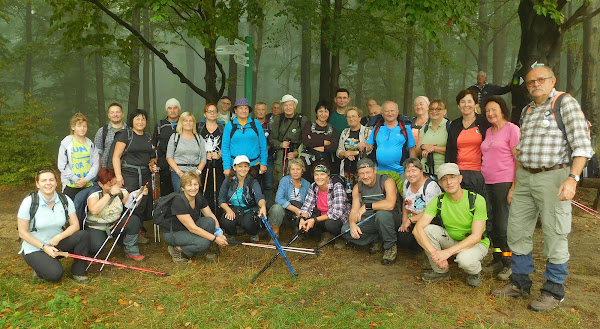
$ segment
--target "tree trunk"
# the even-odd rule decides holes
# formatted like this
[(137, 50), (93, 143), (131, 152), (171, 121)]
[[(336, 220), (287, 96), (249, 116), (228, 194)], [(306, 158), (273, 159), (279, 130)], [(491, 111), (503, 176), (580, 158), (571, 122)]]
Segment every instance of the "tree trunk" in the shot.
[(489, 16), (488, 9), (488, 0), (479, 0), (479, 25), (481, 33), (480, 34), (480, 40), (478, 40), (478, 56), (477, 61), (478, 71), (482, 71), (487, 72), (488, 54), (488, 48), (489, 48), (487, 35), (489, 31), (488, 16)]
[[(132, 111), (138, 109), (139, 99), (140, 80), (139, 76), (139, 72), (140, 60), (139, 61), (140, 53), (139, 46), (136, 41), (131, 47), (130, 67), (129, 72), (129, 78), (130, 88), (128, 100), (128, 111)], [(132, 26), (135, 30), (139, 31), (140, 27), (140, 9), (132, 9)]]
[(33, 61), (33, 55), (31, 50), (32, 46), (32, 6), (31, 1), (26, 1), (25, 14), (25, 34), (26, 50), (27, 48), (25, 59), (24, 89), (24, 95), (32, 94), (33, 82), (33, 75), (32, 71)]
[(598, 61), (598, 55), (600, 51), (600, 37), (598, 16), (590, 14), (598, 7), (593, 1), (586, 9), (586, 17), (583, 23), (583, 50), (582, 73), (582, 108), (588, 120), (591, 120), (592, 126), (593, 147), (596, 149), (596, 145), (600, 131), (598, 125), (600, 121), (598, 117), (600, 113), (599, 109), (600, 103), (599, 98), (598, 72), (599, 68)]
[[(579, 60), (580, 56), (579, 51), (580, 51), (578, 43), (576, 40), (575, 33), (571, 31), (572, 32), (567, 32), (568, 37), (567, 38), (569, 41), (566, 42), (567, 51), (566, 60), (566, 88), (565, 90), (574, 96), (576, 92), (575, 81), (577, 74), (579, 64)], [(572, 9), (573, 5), (570, 1), (567, 8), (567, 16), (571, 16), (573, 11)]]
[[(339, 77), (341, 73), (340, 64), (340, 49), (336, 46), (332, 52), (331, 64), (330, 87), (330, 99), (334, 99), (336, 90), (339, 89)], [(334, 5), (334, 14), (333, 24), (335, 25), (341, 20), (342, 0), (335, 0)], [(335, 28), (335, 33), (332, 34), (336, 40), (342, 32), (336, 25)]]
[[(363, 107), (366, 103), (364, 100), (364, 96), (365, 66), (366, 62), (365, 57), (365, 53), (362, 48), (359, 52), (357, 64), (357, 72), (355, 80), (355, 94), (354, 103), (359, 109)], [(367, 115), (364, 112), (363, 115)]]
[(77, 70), (76, 74), (77, 78), (77, 83), (75, 88), (76, 92), (76, 104), (73, 112), (82, 112), (87, 110), (86, 103), (87, 90), (86, 86), (87, 78), (85, 70), (85, 55), (83, 50), (77, 53)]
[[(206, 100), (207, 103), (217, 103), (219, 99), (223, 94), (225, 87), (225, 78), (224, 73), (221, 66), (216, 57), (214, 51), (209, 50), (216, 48), (216, 40), (212, 40), (210, 47), (206, 47), (204, 50), (205, 64), (205, 77), (204, 77), (206, 88), (207, 95)], [(219, 69), (222, 75), (221, 85), (218, 91), (217, 89), (216, 82), (216, 71), (218, 65)]]
[[(152, 117), (154, 121), (153, 123), (152, 121), (152, 127), (156, 125), (156, 123), (160, 121), (157, 117), (157, 103), (156, 82), (156, 75), (155, 60), (155, 56), (153, 53), (150, 58), (151, 62), (152, 74), (151, 78), (152, 88)], [(153, 30), (151, 26), (150, 27), (150, 36), (152, 40), (153, 38)]]
[(252, 25), (250, 35), (255, 37), (253, 43), (255, 52), (253, 58), (253, 65), (255, 69), (252, 70), (253, 74), (252, 75), (252, 98), (255, 103), (259, 101), (257, 98), (258, 82), (259, 66), (261, 58), (263, 47), (264, 26), (262, 23), (257, 26)]
[[(195, 82), (195, 58), (196, 56), (193, 50), (188, 46), (185, 47), (186, 69), (186, 76)], [(185, 111), (190, 111), (191, 113), (194, 109), (194, 97), (195, 93), (191, 89), (186, 87), (185, 90), (185, 102), (183, 106), (185, 109)], [(192, 46), (195, 46), (193, 40), (189, 41)]]
[[(518, 58), (521, 68), (517, 71), (517, 75), (525, 80), (527, 72), (531, 69), (531, 65), (535, 62), (545, 64), (554, 70), (555, 74), (559, 74), (560, 52), (562, 41), (562, 35), (558, 25), (552, 18), (538, 15), (533, 7), (534, 3), (530, 0), (521, 0), (518, 8), (518, 12), (521, 25), (521, 40)], [(513, 85), (511, 92), (513, 104), (511, 122), (518, 123), (522, 109), (528, 102), (529, 96), (524, 84), (520, 86)]]
[[(506, 31), (502, 31), (495, 36), (493, 40), (493, 50), (492, 57), (493, 55), (492, 72), (492, 82), (493, 84), (502, 86), (506, 85), (503, 74), (507, 55), (507, 36)], [(500, 26), (504, 22), (506, 15), (503, 15), (502, 10), (494, 15), (495, 16), (496, 26)]]
[(94, 55), (95, 62), (96, 84), (96, 94), (98, 117), (99, 127), (105, 126), (106, 122), (107, 115), (105, 107), (104, 82), (103, 65), (103, 56), (98, 50)]
[(438, 67), (434, 54), (435, 50), (435, 46), (433, 42), (429, 41), (428, 40), (427, 45), (425, 52), (426, 64), (424, 71), (425, 81), (425, 92), (428, 97), (434, 97), (439, 94), (436, 89), (436, 78)]
[(330, 84), (331, 64), (330, 51), (327, 45), (328, 25), (330, 14), (330, 0), (321, 0), (321, 12), (320, 41), (320, 68), (319, 91), (319, 100), (326, 100), (331, 101), (330, 96)]
[(403, 103), (403, 113), (406, 115), (412, 115), (412, 111), (414, 82), (414, 76), (415, 66), (414, 62), (415, 46), (415, 38), (411, 36), (408, 39), (407, 49), (405, 59), (405, 71)]
[[(148, 48), (144, 46), (143, 53), (143, 109), (149, 113), (150, 109), (150, 52)], [(144, 37), (149, 40), (150, 38), (150, 21), (149, 17), (148, 10), (144, 9), (142, 11), (143, 29)]]
[(469, 53), (467, 47), (464, 47), (464, 56), (463, 61), (464, 59), (463, 65), (464, 63), (464, 68), (462, 71), (462, 88), (466, 88), (470, 85), (467, 84), (467, 73), (468, 69), (466, 69), (470, 66), (469, 59)]
[(300, 71), (301, 93), (301, 110), (304, 116), (311, 117), (311, 107), (312, 103), (311, 86), (312, 46), (311, 39), (312, 39), (311, 28), (311, 22), (309, 18), (308, 20), (303, 22), (301, 32), (302, 39), (301, 44), (301, 66)]
[(449, 104), (450, 98), (450, 84), (451, 80), (450, 75), (450, 66), (448, 65), (444, 65), (442, 69), (440, 81), (441, 84), (440, 89), (440, 96), (443, 101), (447, 104)]

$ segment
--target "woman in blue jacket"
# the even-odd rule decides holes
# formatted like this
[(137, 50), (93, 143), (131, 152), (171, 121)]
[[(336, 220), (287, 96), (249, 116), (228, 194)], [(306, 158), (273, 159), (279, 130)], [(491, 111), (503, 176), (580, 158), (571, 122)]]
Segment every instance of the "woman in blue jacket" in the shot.
[(305, 179), (301, 177), (305, 171), (305, 165), (303, 161), (297, 157), (289, 161), (289, 174), (283, 177), (279, 183), (275, 200), (276, 203), (269, 209), (269, 221), (276, 236), (279, 237), (279, 229), (285, 219), (289, 219), (295, 224), (294, 227), (299, 227), (296, 219), (299, 215), (302, 204), (310, 188), (310, 183)]
[(236, 225), (241, 226), (245, 232), (251, 235), (251, 240), (255, 242), (259, 240), (258, 234), (260, 227), (260, 220), (255, 219), (255, 214), (258, 209), (258, 217), (267, 215), (265, 200), (258, 182), (253, 176), (254, 174), (250, 170), (250, 161), (246, 155), (239, 155), (234, 159), (233, 168), (228, 177), (221, 186), (218, 199), (220, 205), (224, 212), (219, 223), (221, 228), (229, 235), (236, 235)]
[(240, 155), (245, 155), (249, 160), (252, 171), (257, 175), (261, 175), (265, 173), (267, 169), (267, 160), (268, 156), (267, 143), (261, 123), (258, 120), (250, 118), (249, 115), (252, 111), (246, 98), (241, 98), (236, 101), (234, 109), (237, 117), (227, 123), (225, 126), (222, 139), (222, 152), (224, 175), (228, 177), (232, 168), (232, 163), (235, 158)]

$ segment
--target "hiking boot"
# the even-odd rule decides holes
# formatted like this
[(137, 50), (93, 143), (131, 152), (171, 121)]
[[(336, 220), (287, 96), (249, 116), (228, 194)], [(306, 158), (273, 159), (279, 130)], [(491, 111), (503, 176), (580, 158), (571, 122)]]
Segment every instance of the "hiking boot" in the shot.
[(472, 287), (477, 287), (481, 284), (482, 280), (481, 274), (480, 273), (476, 273), (478, 274), (467, 275), (466, 282), (466, 284)]
[(426, 253), (424, 253), (423, 256), (423, 262), (421, 268), (424, 270), (431, 270), (433, 269), (429, 260)]
[(131, 259), (135, 261), (143, 261), (145, 258), (145, 256), (139, 254), (137, 255), (135, 255), (129, 254), (125, 256), (126, 258)]
[(214, 253), (206, 253), (206, 255), (204, 255), (204, 256), (207, 261), (215, 261), (217, 259), (217, 255)]
[(74, 281), (75, 281), (80, 284), (87, 284), (91, 281), (90, 280), (87, 276), (81, 276), (73, 275), (72, 277)]
[(179, 246), (170, 246), (169, 244), (168, 249), (168, 251), (172, 258), (175, 263), (183, 263), (187, 262), (187, 259), (183, 257), (183, 253), (181, 247)]
[(549, 294), (545, 293), (541, 293), (541, 295), (530, 303), (529, 306), (532, 309), (536, 311), (547, 311), (559, 307), (564, 298), (560, 300)]
[(515, 298), (522, 297), (526, 298), (529, 297), (529, 293), (520, 289), (520, 288), (513, 284), (513, 283), (510, 282), (501, 288), (494, 290), (491, 294), (496, 297), (513, 297)]
[(393, 246), (387, 249), (385, 249), (383, 257), (381, 262), (383, 265), (387, 265), (392, 263), (395, 261), (397, 254), (397, 247), (395, 243)]
[(497, 279), (504, 281), (508, 281), (511, 274), (512, 274), (512, 270), (511, 266), (506, 266), (508, 267), (504, 267), (497, 275)]
[(258, 234), (254, 235), (251, 235), (251, 241), (254, 242), (259, 242), (260, 240), (260, 238)]
[(138, 235), (138, 238), (137, 243), (140, 244), (148, 244), (150, 241), (150, 239), (146, 238), (145, 235), (146, 232), (140, 231)]
[(369, 254), (373, 255), (378, 253), (382, 251), (383, 249), (383, 242), (381, 241), (377, 242), (372, 243), (371, 247), (369, 251)]
[(341, 250), (346, 248), (347, 241), (344, 239), (340, 237), (335, 242), (334, 246), (334, 250)]
[(423, 273), (422, 278), (425, 281), (430, 283), (433, 282), (440, 280), (446, 280), (450, 279), (449, 272), (441, 273), (436, 272), (432, 270), (427, 272)]
[(323, 245), (333, 238), (333, 235), (331, 233), (327, 232), (321, 234), (321, 239), (319, 243), (319, 246), (321, 246)]
[(482, 271), (485, 273), (498, 273), (502, 271), (503, 269), (503, 264), (501, 261), (497, 261), (495, 259), (492, 263), (482, 268)]

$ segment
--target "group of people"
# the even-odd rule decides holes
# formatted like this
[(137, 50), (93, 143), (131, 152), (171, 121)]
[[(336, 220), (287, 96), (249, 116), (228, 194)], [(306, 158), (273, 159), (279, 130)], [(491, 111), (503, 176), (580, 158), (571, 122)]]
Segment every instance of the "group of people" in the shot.
[[(571, 225), (571, 201), (587, 158), (593, 155), (586, 121), (575, 99), (567, 95), (557, 99), (554, 72), (544, 65), (531, 69), (525, 83), (534, 100), (523, 110), (521, 128), (510, 122), (510, 112), (502, 97), (484, 94), (468, 89), (460, 91), (455, 99), (462, 116), (450, 122), (445, 102), (419, 95), (414, 101), (415, 116), (411, 121), (399, 114), (398, 104), (389, 100), (380, 105), (369, 99), (367, 116), (352, 106), (349, 90), (337, 89), (334, 105), (322, 100), (315, 105), (315, 121), (297, 112), (298, 99), (286, 94), (267, 111), (267, 104), (260, 102), (252, 107), (244, 97), (233, 102), (227, 97), (204, 106), (204, 120), (198, 121), (173, 98), (166, 102), (167, 117), (156, 124), (152, 137), (145, 132), (148, 115), (144, 110), (131, 110), (126, 124), (122, 107), (115, 102), (108, 107), (109, 124), (99, 129), (93, 141), (86, 137), (88, 120), (79, 112), (71, 120), (71, 134), (62, 140), (57, 160), (64, 195), (56, 192), (59, 177), (51, 168), (40, 171), (35, 178), (38, 192), (26, 197), (18, 211), (19, 234), (24, 241), (21, 252), (36, 276), (50, 281), (59, 280), (64, 271), (55, 257), (59, 249), (85, 255), (97, 253), (108, 235), (125, 232), (121, 242), (127, 258), (142, 261), (139, 244), (146, 242), (143, 222), (152, 219), (154, 176), (158, 172), (161, 196), (176, 193), (167, 216), (171, 219), (162, 232), (173, 261), (180, 263), (197, 254), (212, 260), (217, 256), (209, 252), (210, 245), (227, 246), (229, 237), (247, 233), (252, 241), (260, 241), (261, 217), (266, 216), (277, 238), (282, 226), (291, 225), (295, 231), (318, 237), (321, 245), (340, 235), (333, 248), (342, 250), (348, 242), (369, 247), (369, 253), (383, 252), (381, 263), (393, 264), (399, 249), (425, 250), (427, 271), (421, 276), (428, 281), (448, 279), (451, 256), (467, 275), (466, 284), (479, 287), (483, 271), (493, 272), (508, 284), (492, 293), (496, 296), (528, 297), (532, 284), (529, 274), (533, 271), (532, 236), (539, 213), (544, 233), (546, 262), (545, 282), (540, 297), (530, 302), (534, 310), (546, 310), (558, 306), (564, 295), (564, 284), (569, 256), (567, 236)], [(87, 196), (87, 215), (84, 221), (76, 216), (73, 200), (81, 195)], [(88, 282), (84, 262), (75, 259), (71, 273), (77, 282)], [(127, 203), (135, 207), (125, 227), (115, 227)], [(484, 268), (481, 264), (491, 246), (494, 254), (492, 263)], [(562, 115), (560, 124), (552, 115), (558, 105)]]

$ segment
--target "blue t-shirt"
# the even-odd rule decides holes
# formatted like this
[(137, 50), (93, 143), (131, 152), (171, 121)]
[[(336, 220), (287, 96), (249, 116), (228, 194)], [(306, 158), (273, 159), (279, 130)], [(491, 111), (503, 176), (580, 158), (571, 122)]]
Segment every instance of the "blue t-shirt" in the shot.
[[(404, 169), (400, 162), (403, 154), (402, 153), (403, 146), (407, 141), (403, 134), (399, 125), (397, 123), (391, 130), (387, 125), (383, 124), (379, 129), (376, 139), (377, 143), (377, 150), (376, 154), (378, 171), (394, 171), (400, 174), (404, 173)], [(409, 125), (406, 125), (406, 128), (408, 140), (408, 147), (409, 149), (415, 146), (415, 142)], [(375, 128), (371, 133), (367, 141), (368, 144), (375, 145), (373, 138), (374, 138)]]

